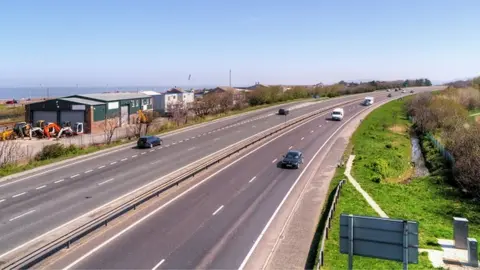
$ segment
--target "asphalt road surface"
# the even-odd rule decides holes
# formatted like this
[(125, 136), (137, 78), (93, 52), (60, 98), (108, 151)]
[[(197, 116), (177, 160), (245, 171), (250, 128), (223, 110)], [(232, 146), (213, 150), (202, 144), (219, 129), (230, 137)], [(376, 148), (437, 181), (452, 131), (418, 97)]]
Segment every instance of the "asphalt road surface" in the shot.
[[(16, 247), (71, 220), (150, 182), (230, 145), (285, 121), (285, 117), (277, 115), (278, 108), (284, 106), (278, 106), (274, 108), (210, 124), (163, 138), (164, 146), (151, 149), (141, 150), (130, 147), (82, 161), (38, 171), (30, 174), (0, 182), (0, 258)], [(304, 103), (289, 105), (292, 109), (287, 120), (321, 108), (331, 106), (357, 97), (348, 96), (313, 103), (306, 107)], [(362, 95), (385, 96), (386, 92), (377, 92)]]
[[(179, 198), (153, 212), (124, 229), (114, 238), (108, 239), (102, 244), (89, 247), (90, 252), (74, 254), (66, 266), (81, 269), (150, 269), (154, 268), (179, 269), (207, 268), (212, 269), (232, 269), (240, 266), (268, 221), (289, 190), (301, 175), (306, 165), (321, 146), (325, 144), (338, 129), (340, 133), (343, 124), (365, 108), (359, 104), (344, 106), (346, 116), (342, 122), (327, 121), (325, 116), (319, 117), (285, 134), (230, 166)], [(278, 168), (278, 162), (289, 149), (301, 150), (305, 156), (305, 163), (299, 170)], [(376, 103), (387, 99), (387, 94), (383, 93), (376, 97)], [(124, 181), (114, 182), (121, 186)], [(394, 97), (402, 94), (394, 92)], [(150, 172), (144, 172), (151, 178)]]

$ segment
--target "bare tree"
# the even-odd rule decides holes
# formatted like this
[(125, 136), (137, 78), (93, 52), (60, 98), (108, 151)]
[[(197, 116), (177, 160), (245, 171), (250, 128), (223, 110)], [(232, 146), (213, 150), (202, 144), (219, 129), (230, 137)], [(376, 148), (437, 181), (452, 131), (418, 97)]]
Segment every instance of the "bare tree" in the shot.
[(112, 113), (114, 114), (109, 114), (105, 120), (105, 121), (101, 126), (104, 132), (105, 139), (105, 143), (107, 144), (111, 144), (115, 130), (119, 128), (120, 126), (120, 120), (119, 113)]
[(0, 168), (3, 168), (9, 165), (15, 164), (19, 161), (27, 157), (27, 156), (24, 150), (18, 142), (7, 140), (8, 141), (4, 141), (0, 142)]
[(167, 106), (167, 110), (169, 113), (170, 118), (178, 127), (181, 123), (186, 124), (188, 120), (188, 109), (186, 105), (182, 102), (176, 102), (174, 103), (169, 103)]

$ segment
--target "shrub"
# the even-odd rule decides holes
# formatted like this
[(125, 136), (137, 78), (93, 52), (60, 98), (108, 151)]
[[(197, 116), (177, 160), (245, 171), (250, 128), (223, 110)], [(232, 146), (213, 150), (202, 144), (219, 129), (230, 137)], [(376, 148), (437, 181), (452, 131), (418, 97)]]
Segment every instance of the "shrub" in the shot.
[(48, 145), (43, 148), (36, 156), (35, 159), (38, 160), (46, 160), (61, 157), (66, 151), (65, 147), (61, 144), (55, 143), (57, 144)]

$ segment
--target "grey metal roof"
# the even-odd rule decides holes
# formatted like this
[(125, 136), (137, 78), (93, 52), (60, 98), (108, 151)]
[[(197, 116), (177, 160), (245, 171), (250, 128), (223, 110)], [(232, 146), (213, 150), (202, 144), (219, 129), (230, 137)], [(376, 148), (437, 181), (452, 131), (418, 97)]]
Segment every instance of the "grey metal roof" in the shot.
[(89, 105), (101, 105), (105, 104), (105, 103), (97, 101), (81, 98), (75, 97), (67, 97), (65, 98), (59, 98), (59, 100), (69, 101), (70, 102), (82, 104)]
[(107, 102), (111, 101), (124, 100), (135, 99), (146, 98), (150, 96), (142, 93), (124, 93), (120, 92), (118, 93), (103, 93), (91, 94), (87, 94), (75, 95), (77, 96), (86, 98), (99, 100)]

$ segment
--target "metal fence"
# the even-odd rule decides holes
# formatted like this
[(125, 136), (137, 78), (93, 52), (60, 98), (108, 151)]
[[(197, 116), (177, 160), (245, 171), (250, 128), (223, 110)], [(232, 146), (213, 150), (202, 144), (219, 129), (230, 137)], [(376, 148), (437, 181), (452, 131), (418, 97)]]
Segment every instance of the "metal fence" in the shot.
[[(447, 150), (446, 149), (431, 133), (427, 133), (425, 136), (430, 140), (435, 147), (442, 155), (444, 159), (448, 161), (451, 167), (454, 168), (455, 166), (455, 160), (452, 154)], [(411, 116), (408, 116), (409, 120), (413, 123), (415, 123), (415, 118)]]
[(324, 265), (324, 258), (325, 242), (328, 238), (328, 232), (331, 226), (331, 220), (333, 219), (336, 206), (338, 199), (340, 195), (340, 190), (343, 185), (345, 182), (345, 180), (341, 180), (337, 186), (335, 190), (335, 193), (332, 202), (328, 211), (328, 215), (324, 225), (321, 242), (320, 246), (320, 250), (318, 256), (318, 261), (316, 269), (320, 269), (320, 267)]

